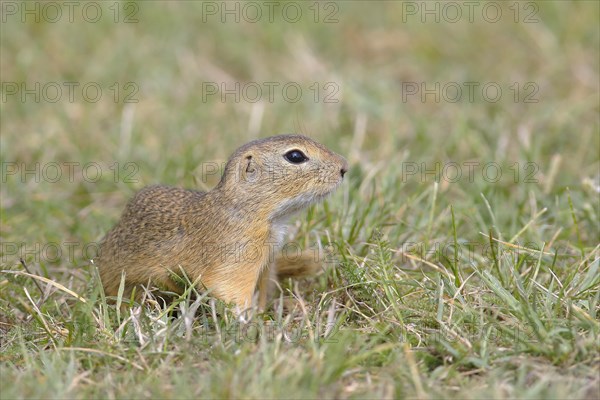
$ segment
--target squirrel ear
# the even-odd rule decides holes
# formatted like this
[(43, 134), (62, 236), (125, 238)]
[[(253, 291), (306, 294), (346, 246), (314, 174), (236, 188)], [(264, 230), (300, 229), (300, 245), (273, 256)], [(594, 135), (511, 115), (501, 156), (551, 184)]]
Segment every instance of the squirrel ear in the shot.
[(251, 155), (247, 155), (249, 156), (246, 156), (246, 162), (245, 164), (246, 168), (245, 169), (246, 173), (252, 173), (254, 172), (256, 168), (255, 164), (257, 164), (252, 160), (252, 156)]
[(242, 165), (242, 174), (246, 181), (255, 181), (259, 174), (258, 166), (256, 162), (251, 155), (246, 156)]

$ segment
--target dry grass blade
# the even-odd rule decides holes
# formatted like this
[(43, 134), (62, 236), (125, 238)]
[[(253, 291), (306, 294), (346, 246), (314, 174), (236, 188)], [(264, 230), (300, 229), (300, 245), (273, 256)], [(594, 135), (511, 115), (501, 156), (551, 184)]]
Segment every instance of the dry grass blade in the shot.
[(55, 350), (62, 351), (77, 351), (95, 354), (101, 355), (116, 359), (123, 362), (128, 364), (139, 370), (143, 371), (144, 369), (142, 366), (121, 356), (96, 349), (87, 348), (73, 347), (62, 347)]
[(26, 276), (34, 279), (42, 281), (49, 284), (66, 293), (75, 298), (83, 303), (87, 303), (87, 300), (71, 290), (67, 288), (63, 285), (59, 283), (44, 277), (36, 275), (21, 271), (4, 270), (0, 272), (10, 274)]

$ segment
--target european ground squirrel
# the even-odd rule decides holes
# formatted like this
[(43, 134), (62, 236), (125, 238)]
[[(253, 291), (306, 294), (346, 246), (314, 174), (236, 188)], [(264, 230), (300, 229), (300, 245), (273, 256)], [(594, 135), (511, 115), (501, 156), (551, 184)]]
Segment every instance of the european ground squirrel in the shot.
[(125, 278), (125, 296), (130, 296), (134, 286), (150, 284), (176, 293), (182, 293), (184, 289), (179, 278), (184, 272), (191, 282), (199, 282), (210, 290), (210, 295), (235, 304), (241, 312), (251, 306), (254, 293), (259, 290), (259, 306), (264, 307), (270, 281), (277, 276), (293, 276), (314, 268), (315, 261), (310, 262), (307, 257), (291, 260), (281, 256), (286, 222), (290, 215), (326, 197), (339, 186), (348, 168), (347, 160), (311, 139), (300, 135), (281, 135), (253, 141), (237, 149), (226, 163), (222, 177), (217, 186), (208, 192), (197, 191), (159, 185), (144, 188), (137, 193), (125, 208), (120, 220), (101, 242), (99, 256), (95, 259), (106, 295), (116, 297), (123, 273)]

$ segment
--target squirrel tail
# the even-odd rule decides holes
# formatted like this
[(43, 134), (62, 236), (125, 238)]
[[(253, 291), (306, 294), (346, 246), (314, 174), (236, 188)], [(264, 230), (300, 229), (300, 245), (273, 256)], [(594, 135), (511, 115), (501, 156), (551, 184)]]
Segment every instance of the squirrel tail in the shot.
[(322, 265), (315, 259), (314, 255), (302, 254), (303, 255), (292, 257), (286, 257), (282, 255), (278, 256), (275, 261), (277, 279), (281, 281), (287, 278), (299, 278), (314, 275), (322, 269)]

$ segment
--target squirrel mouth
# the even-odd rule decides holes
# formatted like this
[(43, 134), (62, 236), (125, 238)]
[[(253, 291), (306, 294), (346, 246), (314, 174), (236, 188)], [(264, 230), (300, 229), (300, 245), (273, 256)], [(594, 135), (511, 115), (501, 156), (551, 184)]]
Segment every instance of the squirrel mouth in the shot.
[(314, 204), (318, 203), (322, 201), (334, 191), (337, 185), (329, 191), (322, 193), (314, 194), (303, 194), (287, 200), (278, 206), (275, 210), (272, 215), (273, 219), (277, 219), (285, 217), (290, 216)]
[(314, 204), (322, 202), (330, 195), (336, 191), (343, 181), (342, 177), (334, 183), (321, 188), (318, 192), (307, 193), (303, 193), (294, 197), (290, 198), (279, 204), (271, 214), (271, 219), (276, 220), (288, 217)]

